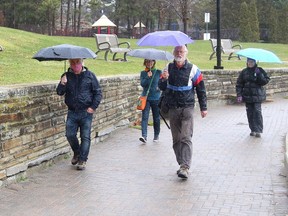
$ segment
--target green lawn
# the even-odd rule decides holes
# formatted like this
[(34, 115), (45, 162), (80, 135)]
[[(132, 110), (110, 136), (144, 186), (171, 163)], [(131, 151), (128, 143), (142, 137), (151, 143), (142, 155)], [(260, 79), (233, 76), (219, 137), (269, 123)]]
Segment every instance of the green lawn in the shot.
[[(50, 36), (32, 33), (14, 29), (0, 27), (0, 45), (4, 47), (4, 51), (0, 52), (0, 85), (7, 85), (19, 83), (31, 83), (58, 80), (60, 76), (64, 71), (65, 61), (59, 62), (55, 61), (39, 62), (31, 58), (39, 50), (45, 47), (66, 43), (87, 47), (96, 52), (96, 44), (94, 38), (70, 37)], [(105, 53), (100, 53), (96, 59), (89, 59), (85, 60), (85, 65), (99, 77), (119, 75), (122, 74), (138, 74), (143, 68), (143, 59), (127, 56), (129, 62), (115, 62), (111, 61), (105, 62), (103, 54)], [(211, 48), (210, 41), (198, 40), (188, 46), (189, 52), (188, 57), (191, 62), (196, 64), (201, 69), (213, 69), (216, 64), (216, 58), (210, 61), (209, 57), (211, 53)], [(281, 68), (288, 67), (288, 54), (287, 56), (288, 44), (250, 43), (241, 43), (243, 48), (253, 47), (266, 49), (272, 51), (278, 55), (285, 64), (269, 64), (261, 63), (260, 66), (264, 68)], [(223, 57), (222, 66), (226, 69), (242, 69), (245, 65), (245, 59), (240, 60), (234, 59), (228, 61), (227, 58)], [(132, 49), (143, 48), (136, 45), (137, 39), (131, 39), (121, 38), (119, 42), (129, 41)], [(157, 65), (161, 70), (168, 62), (158, 60)], [(173, 47), (158, 47), (161, 49), (172, 52)], [(111, 60), (112, 56), (110, 53), (109, 57)], [(240, 42), (234, 42), (235, 44)]]

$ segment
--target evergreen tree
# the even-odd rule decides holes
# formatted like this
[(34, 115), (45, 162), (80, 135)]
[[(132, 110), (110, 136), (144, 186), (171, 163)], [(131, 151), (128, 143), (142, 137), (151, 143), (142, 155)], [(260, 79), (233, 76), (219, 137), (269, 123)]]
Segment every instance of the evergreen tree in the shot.
[(278, 32), (277, 28), (278, 20), (277, 10), (273, 7), (271, 5), (269, 15), (267, 21), (268, 19), (268, 25), (267, 23), (268, 31), (268, 41), (274, 43), (276, 42), (278, 37), (277, 36), (277, 32)]
[(221, 3), (221, 25), (223, 29), (236, 28), (240, 27), (239, 26), (239, 21), (240, 23), (239, 17), (242, 16), (240, 10), (239, 12), (239, 8), (241, 8), (241, 1), (237, 0), (238, 1), (228, 0), (222, 0)]
[(278, 17), (277, 34), (277, 42), (280, 43), (288, 43), (288, 37), (287, 39), (288, 31), (288, 4), (287, 6), (279, 10)]
[(252, 35), (252, 30), (250, 21), (250, 14), (247, 3), (245, 2), (244, 1), (241, 5), (240, 9), (240, 13), (241, 15), (239, 21), (240, 34), (239, 37), (240, 37), (239, 40), (245, 42), (251, 41)]
[(259, 40), (259, 25), (257, 9), (256, 2), (255, 0), (252, 0), (249, 5), (249, 13), (250, 21), (249, 21), (251, 28), (251, 37), (250, 41), (253, 42), (258, 42)]

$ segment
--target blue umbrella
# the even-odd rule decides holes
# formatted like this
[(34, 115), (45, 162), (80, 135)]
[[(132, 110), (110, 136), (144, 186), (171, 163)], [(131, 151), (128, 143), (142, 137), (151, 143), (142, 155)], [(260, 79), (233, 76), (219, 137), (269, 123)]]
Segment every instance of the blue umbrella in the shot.
[(149, 33), (144, 36), (140, 39), (138, 40), (137, 45), (142, 46), (179, 46), (195, 42), (189, 37), (189, 36), (184, 33), (180, 31), (158, 31), (150, 33)]
[(254, 48), (245, 48), (247, 49), (243, 49), (235, 53), (237, 54), (237, 55), (253, 59), (260, 62), (277, 63), (282, 63), (282, 61), (272, 52), (264, 49)]
[(174, 56), (169, 52), (161, 50), (159, 50), (151, 48), (146, 48), (148, 49), (135, 49), (128, 52), (127, 55), (140, 58), (152, 60), (164, 60), (169, 61), (174, 59)]

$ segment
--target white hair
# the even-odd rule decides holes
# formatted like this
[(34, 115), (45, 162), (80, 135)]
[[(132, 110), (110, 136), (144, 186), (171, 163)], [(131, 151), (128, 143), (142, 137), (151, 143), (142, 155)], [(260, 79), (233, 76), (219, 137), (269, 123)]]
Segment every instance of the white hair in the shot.
[(184, 48), (184, 50), (188, 55), (188, 50), (186, 46), (184, 45), (180, 46), (175, 46), (174, 49), (173, 53), (177, 50), (175, 49)]

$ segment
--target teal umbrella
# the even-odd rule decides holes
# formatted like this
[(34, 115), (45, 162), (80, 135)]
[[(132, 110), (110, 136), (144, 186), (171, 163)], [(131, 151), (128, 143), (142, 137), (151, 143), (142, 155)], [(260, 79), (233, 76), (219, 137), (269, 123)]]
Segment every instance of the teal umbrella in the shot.
[(238, 55), (244, 57), (253, 59), (260, 62), (275, 63), (282, 63), (282, 62), (277, 55), (270, 51), (264, 49), (254, 48), (245, 48), (247, 49), (243, 49), (235, 53)]

